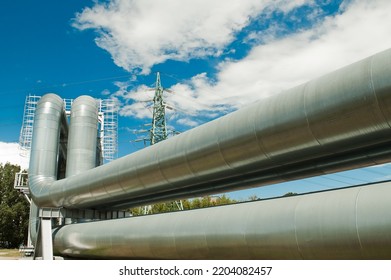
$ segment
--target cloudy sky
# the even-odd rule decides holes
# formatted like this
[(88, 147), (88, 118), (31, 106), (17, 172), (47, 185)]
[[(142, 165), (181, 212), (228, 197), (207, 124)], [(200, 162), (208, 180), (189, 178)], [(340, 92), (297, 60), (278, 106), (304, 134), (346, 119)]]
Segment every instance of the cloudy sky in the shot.
[[(120, 103), (119, 134), (119, 157), (144, 147), (142, 143), (133, 141), (147, 136), (136, 132), (142, 130), (145, 124), (150, 122), (151, 114), (150, 103), (157, 71), (161, 73), (163, 87), (169, 90), (165, 94), (166, 103), (172, 109), (167, 111), (169, 127), (173, 130), (184, 131), (242, 107), (256, 100), (264, 98), (391, 47), (391, 0), (213, 0), (165, 0), (59, 1), (45, 0), (39, 1), (18, 0), (0, 2), (0, 83), (0, 98), (4, 100), (0, 104), (0, 162), (12, 161), (27, 166), (27, 159), (20, 159), (17, 147), (25, 97), (29, 94), (42, 95), (48, 92), (54, 92), (65, 98), (74, 98), (85, 93), (98, 98), (115, 98)], [(341, 176), (328, 181), (352, 183), (351, 178), (347, 181)], [(316, 181), (319, 186), (323, 184), (320, 178)]]

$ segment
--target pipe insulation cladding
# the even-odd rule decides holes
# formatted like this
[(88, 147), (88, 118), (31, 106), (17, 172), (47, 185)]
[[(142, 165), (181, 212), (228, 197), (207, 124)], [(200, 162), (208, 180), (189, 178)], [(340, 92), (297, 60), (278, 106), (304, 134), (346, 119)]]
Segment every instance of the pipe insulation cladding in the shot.
[(112, 220), (67, 225), (55, 230), (53, 234), (55, 253), (67, 258), (108, 259), (336, 259), (391, 259), (391, 220), (388, 214), (391, 210), (389, 199), (391, 195), (391, 182), (376, 184), (288, 197), (193, 210), (143, 216)]
[(32, 199), (40, 207), (94, 208), (99, 209), (123, 209), (156, 201), (230, 191), (339, 171), (391, 161), (391, 49), (380, 53), (289, 90), (259, 101), (249, 106), (159, 143), (106, 164), (60, 180), (55, 180), (49, 167), (55, 165), (56, 149), (62, 102), (60, 98), (51, 95), (43, 97), (37, 106), (36, 118), (41, 121), (34, 124), (34, 129), (29, 176)]
[(68, 148), (66, 170), (66, 177), (68, 177), (82, 173), (85, 171), (96, 167), (96, 157), (98, 125), (98, 104), (96, 100), (89, 96), (79, 96), (73, 103), (71, 109), (68, 142)]

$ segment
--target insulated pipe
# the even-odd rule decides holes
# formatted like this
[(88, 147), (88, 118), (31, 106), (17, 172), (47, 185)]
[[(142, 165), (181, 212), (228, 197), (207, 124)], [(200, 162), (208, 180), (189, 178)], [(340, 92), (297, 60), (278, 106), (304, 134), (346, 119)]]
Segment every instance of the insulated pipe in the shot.
[(68, 143), (68, 148), (66, 170), (66, 178), (75, 175), (96, 167), (97, 132), (98, 126), (98, 105), (96, 100), (89, 96), (80, 96), (72, 104), (69, 128)]
[[(125, 207), (163, 199), (174, 199), (187, 194), (198, 195), (206, 193), (228, 191), (271, 182), (287, 180), (375, 164), (380, 161), (390, 161), (391, 124), (391, 50), (387, 50), (300, 86), (266, 99), (177, 136), (107, 164), (68, 178), (48, 184), (31, 176), (30, 189), (33, 199), (39, 206), (56, 207), (83, 208), (92, 207), (96, 208)], [(355, 160), (357, 154), (362, 155)], [(318, 166), (313, 167), (315, 161)]]
[(29, 181), (33, 180), (41, 183), (48, 182), (54, 182), (57, 178), (57, 163), (59, 147), (59, 142), (62, 118), (65, 118), (64, 103), (60, 97), (54, 94), (45, 94), (39, 101), (36, 108), (33, 129), (33, 139), (31, 145), (31, 152), (29, 168)]
[(104, 259), (391, 259), (391, 219), (389, 215), (391, 208), (389, 201), (391, 194), (391, 182), (382, 183), (303, 195), (194, 210), (119, 219), (70, 225), (56, 229), (54, 235), (54, 249), (56, 254), (71, 258)]
[[(63, 100), (55, 94), (47, 94), (38, 101), (35, 115), (33, 131), (33, 139), (31, 149), (31, 154), (29, 168), (29, 186), (34, 185), (50, 186), (57, 178), (57, 164), (61, 126), (66, 127), (64, 104)], [(33, 198), (30, 209), (30, 233), (33, 244), (36, 244), (38, 227), (38, 208)]]
[[(96, 100), (89, 96), (81, 96), (76, 98), (72, 104), (70, 118), (67, 155), (66, 170), (66, 177), (77, 175), (95, 167), (97, 162), (96, 158), (98, 125), (98, 104)], [(77, 220), (68, 218), (64, 220), (66, 224), (75, 222)]]

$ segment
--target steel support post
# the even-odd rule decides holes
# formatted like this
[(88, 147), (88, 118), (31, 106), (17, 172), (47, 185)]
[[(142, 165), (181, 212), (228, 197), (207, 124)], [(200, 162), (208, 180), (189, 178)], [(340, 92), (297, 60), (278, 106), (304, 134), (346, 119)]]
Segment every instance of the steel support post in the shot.
[(45, 260), (53, 260), (53, 250), (52, 229), (52, 223), (51, 218), (41, 218), (41, 237), (42, 255), (42, 259)]

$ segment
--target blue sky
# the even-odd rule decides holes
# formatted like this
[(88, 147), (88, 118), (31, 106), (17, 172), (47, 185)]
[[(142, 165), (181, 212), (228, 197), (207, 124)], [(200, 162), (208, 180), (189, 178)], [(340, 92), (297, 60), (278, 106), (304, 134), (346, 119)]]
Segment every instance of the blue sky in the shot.
[[(10, 161), (25, 165), (27, 160), (18, 158), (17, 144), (23, 115), (24, 100), (27, 94), (42, 95), (52, 91), (64, 98), (75, 98), (85, 93), (97, 98), (115, 98), (121, 104), (119, 123), (119, 157), (143, 148), (143, 144), (132, 141), (144, 136), (133, 132), (150, 122), (151, 110), (146, 101), (151, 99), (153, 93), (147, 89), (153, 87), (157, 71), (161, 72), (162, 84), (173, 93), (166, 93), (166, 102), (175, 110), (167, 112), (169, 127), (178, 131), (184, 131), (232, 111), (239, 109), (256, 100), (262, 99), (388, 48), (391, 46), (391, 21), (389, 17), (391, 2), (387, 0), (352, 0), (346, 1), (314, 0), (172, 0), (60, 1), (46, 0), (38, 1), (19, 0), (0, 2), (0, 97), (3, 101), (0, 105), (0, 162)], [(293, 191), (298, 192), (356, 184), (387, 178), (390, 171), (388, 165), (376, 168), (316, 178), (232, 194), (242, 198), (255, 194), (261, 197)]]

